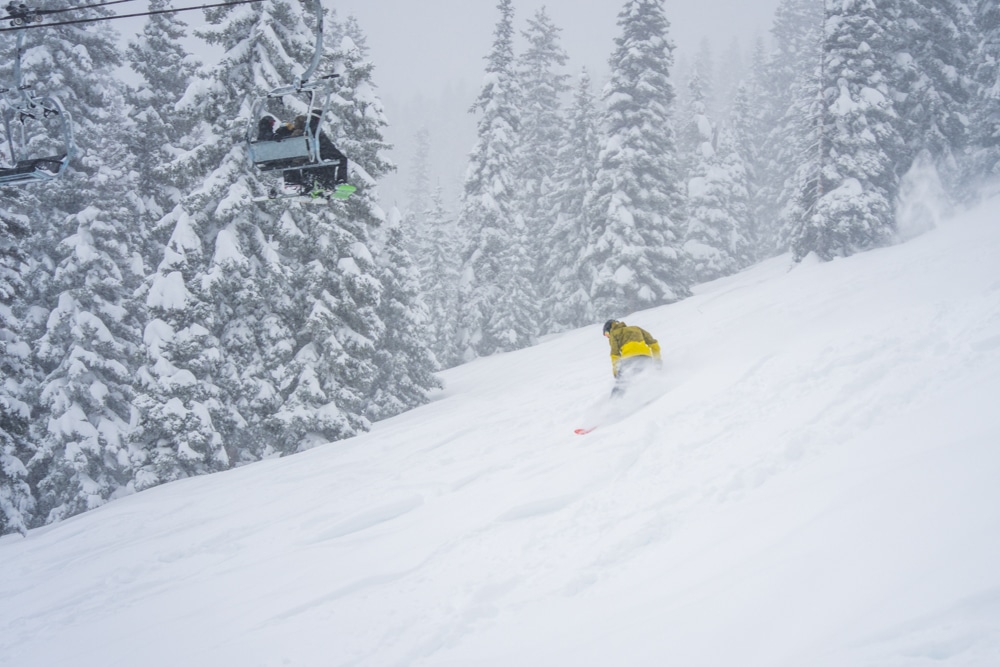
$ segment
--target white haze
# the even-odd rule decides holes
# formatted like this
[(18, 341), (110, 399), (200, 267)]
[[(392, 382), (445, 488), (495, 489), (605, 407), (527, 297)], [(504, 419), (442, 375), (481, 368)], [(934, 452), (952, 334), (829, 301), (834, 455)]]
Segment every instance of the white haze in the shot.
[[(478, 94), (499, 13), (496, 0), (427, 0), (419, 3), (408, 0), (339, 0), (334, 6), (340, 19), (355, 15), (367, 37), (377, 84), (391, 123), (385, 134), (401, 172), (384, 180), (380, 188), (388, 205), (408, 206), (406, 194), (413, 181), (412, 170), (419, 159), (427, 169), (433, 185), (441, 184), (450, 200), (456, 200), (461, 190), (468, 154), (475, 144), (475, 117), (467, 111)], [(543, 6), (553, 23), (561, 29), (560, 41), (568, 56), (566, 74), (576, 77), (585, 66), (590, 73), (597, 93), (605, 80), (615, 39), (621, 32), (616, 20), (624, 0), (514, 0), (517, 49), (528, 21)], [(691, 58), (707, 41), (719, 66), (736, 39), (748, 53), (756, 37), (766, 38), (778, 0), (703, 0), (699, 2), (667, 1), (664, 9), (671, 26), (669, 35), (677, 48), (678, 59)], [(415, 156), (415, 136), (422, 127), (429, 128), (432, 143), (430, 155)]]

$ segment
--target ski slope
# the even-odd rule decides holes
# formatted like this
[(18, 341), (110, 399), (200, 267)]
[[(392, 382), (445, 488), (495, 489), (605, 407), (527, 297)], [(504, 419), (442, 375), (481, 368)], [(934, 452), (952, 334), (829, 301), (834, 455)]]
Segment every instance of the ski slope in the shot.
[(447, 386), (429, 405), (379, 424), (371, 433), (289, 457), (152, 489), (51, 527), (0, 539), (0, 665), (15, 667), (543, 666), (896, 667), (1000, 665), (1000, 198), (897, 246), (823, 264), (778, 258), (705, 286), (681, 303), (634, 314), (608, 313), (650, 330), (662, 343), (665, 363), (660, 386), (633, 415), (581, 437), (572, 432), (592, 419), (612, 386), (607, 346), (598, 326), (548, 338), (531, 349), (477, 361), (442, 374)]

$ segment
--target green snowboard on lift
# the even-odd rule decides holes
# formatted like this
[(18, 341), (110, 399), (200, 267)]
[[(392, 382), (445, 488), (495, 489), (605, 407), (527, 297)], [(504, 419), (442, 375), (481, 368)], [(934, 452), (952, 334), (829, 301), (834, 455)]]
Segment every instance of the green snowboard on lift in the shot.
[(335, 187), (334, 191), (330, 194), (331, 198), (344, 200), (349, 198), (357, 189), (355, 186), (345, 183), (341, 183)]

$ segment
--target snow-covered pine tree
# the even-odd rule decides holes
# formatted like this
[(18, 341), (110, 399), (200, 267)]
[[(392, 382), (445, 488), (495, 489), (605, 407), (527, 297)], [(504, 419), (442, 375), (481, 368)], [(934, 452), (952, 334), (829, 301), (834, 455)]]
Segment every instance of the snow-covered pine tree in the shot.
[(753, 64), (755, 55), (752, 50), (748, 53), (744, 49), (738, 38), (734, 38), (725, 52), (717, 67), (714, 80), (715, 98), (715, 106), (711, 109), (710, 117), (721, 119), (729, 117), (732, 112), (732, 105), (736, 98), (738, 89), (750, 76), (750, 70)]
[(335, 81), (336, 95), (332, 102), (333, 139), (350, 160), (352, 167), (352, 182), (359, 187), (359, 192), (349, 200), (349, 211), (354, 217), (362, 216), (370, 226), (378, 226), (385, 218), (385, 214), (377, 205), (374, 191), (364, 194), (377, 184), (378, 179), (395, 170), (395, 166), (384, 154), (393, 147), (385, 141), (383, 132), (388, 125), (383, 106), (373, 79), (374, 65), (367, 51), (366, 38), (354, 17), (349, 17), (341, 28), (331, 30), (323, 70), (332, 70), (340, 75)]
[(670, 117), (675, 97), (670, 76), (673, 46), (668, 37), (669, 23), (664, 14), (662, 0), (628, 0), (617, 17), (622, 34), (615, 39), (615, 50), (610, 60), (611, 78), (602, 95), (606, 109), (603, 124), (607, 134), (599, 159), (599, 170), (588, 200), (588, 221), (594, 226), (588, 235), (591, 244), (581, 261), (591, 280), (591, 295), (596, 313), (602, 318), (677, 300), (689, 294), (681, 248), (683, 198), (675, 137)]
[[(218, 431), (231, 466), (288, 450), (289, 442), (275, 439), (271, 420), (285, 400), (280, 388), (296, 350), (296, 333), (289, 312), (295, 312), (291, 262), (284, 247), (289, 218), (278, 205), (253, 203), (251, 198), (266, 194), (276, 177), (255, 173), (246, 157), (245, 136), (254, 97), (297, 81), (315, 52), (315, 20), (298, 1), (278, 0), (268, 3), (224, 7), (205, 11), (210, 25), (199, 35), (224, 51), (221, 60), (190, 88), (179, 109), (197, 116), (197, 147), (184, 162), (197, 173), (207, 166), (197, 187), (186, 196), (173, 220), (189, 227), (174, 236), (190, 252), (194, 235), (204, 248), (185, 256), (202, 261), (194, 270), (177, 272), (185, 279), (184, 288), (194, 299), (184, 307), (202, 313), (199, 319), (191, 322), (181, 313), (163, 320), (186, 339), (177, 345), (185, 350), (192, 339), (219, 346), (210, 365), (200, 363), (187, 367), (184, 359), (166, 357), (176, 369), (193, 373), (195, 381), (207, 384), (219, 403), (209, 421), (200, 412), (206, 403), (189, 395), (189, 387), (173, 387), (168, 375), (160, 379), (161, 389), (153, 394), (170, 403), (174, 390), (186, 413), (193, 412), (203, 428), (202, 442), (214, 444), (191, 457), (209, 468), (221, 458), (213, 431)], [(306, 110), (301, 98), (285, 97), (287, 119)], [(175, 270), (168, 264), (161, 267), (161, 277), (168, 280)], [(176, 348), (165, 339), (159, 348), (165, 355)]]
[(144, 291), (149, 318), (144, 330), (145, 363), (137, 377), (137, 397), (133, 400), (139, 414), (131, 438), (147, 455), (136, 475), (136, 487), (140, 490), (161, 483), (227, 469), (233, 462), (225, 438), (246, 424), (229, 404), (228, 397), (218, 384), (223, 365), (222, 343), (204, 325), (212, 320), (213, 310), (198, 279), (206, 264), (202, 241), (190, 216), (179, 204), (161, 220), (161, 226), (172, 230), (160, 262)]
[[(189, 29), (176, 13), (160, 13), (148, 17), (141, 34), (131, 40), (126, 50), (126, 58), (131, 68), (140, 78), (140, 83), (126, 87), (126, 99), (133, 121), (127, 140), (127, 146), (134, 160), (138, 193), (144, 205), (144, 216), (152, 223), (158, 221), (180, 201), (195, 173), (178, 163), (178, 158), (196, 145), (192, 132), (196, 119), (186, 109), (177, 109), (177, 104), (195, 77), (198, 65), (187, 52), (183, 40)], [(150, 0), (149, 11), (169, 11), (172, 0)], [(154, 267), (162, 251), (162, 238), (155, 261), (149, 261)]]
[(33, 453), (28, 437), (28, 428), (31, 416), (30, 395), (37, 381), (31, 361), (31, 347), (23, 337), (21, 321), (16, 310), (24, 308), (22, 271), (25, 262), (20, 243), (29, 231), (25, 218), (0, 213), (0, 535), (15, 532), (25, 533), (31, 523), (35, 502), (25, 465)]
[(677, 149), (681, 172), (688, 180), (704, 169), (703, 152), (706, 140), (711, 143), (715, 124), (710, 120), (705, 92), (705, 87), (699, 68), (695, 67), (690, 71), (686, 87), (687, 91), (684, 104), (675, 116), (677, 129)]
[(463, 209), (459, 220), (466, 243), (462, 252), (463, 266), (459, 310), (460, 344), (464, 360), (525, 347), (533, 341), (537, 332), (538, 302), (534, 289), (524, 223), (515, 209), (515, 148), (519, 140), (520, 124), (520, 89), (514, 72), (513, 27), (513, 6), (511, 0), (499, 0), (500, 17), (495, 28), (493, 45), (487, 59), (486, 74), (481, 92), (471, 110), (480, 113), (477, 142), (471, 156), (465, 183)]
[[(31, 282), (30, 263), (32, 220), (40, 224), (38, 189), (29, 187), (7, 187), (0, 205), (0, 535), (12, 532), (24, 533), (35, 524), (35, 497), (26, 466), (34, 454), (35, 449), (30, 431), (32, 406), (36, 401), (42, 372), (34, 358), (31, 344), (33, 333), (31, 314), (35, 291)], [(0, 65), (0, 81), (11, 82), (11, 67)], [(2, 44), (13, 49), (14, 40), (6, 39)], [(43, 318), (42, 309), (34, 309)], [(6, 155), (5, 146), (0, 152)], [(36, 278), (42, 273), (35, 271)]]
[(367, 415), (373, 421), (387, 418), (426, 403), (429, 390), (443, 386), (434, 374), (437, 363), (428, 346), (429, 314), (421, 295), (418, 272), (404, 245), (404, 229), (401, 223), (402, 215), (396, 208), (392, 210), (384, 230), (385, 240), (377, 260), (383, 289), (379, 310), (380, 319), (386, 323), (385, 333), (378, 342), (376, 357), (377, 373)]
[(766, 166), (765, 145), (770, 128), (764, 125), (763, 112), (765, 92), (764, 81), (766, 75), (767, 57), (763, 38), (757, 38), (751, 53), (751, 60), (745, 78), (737, 85), (729, 117), (729, 124), (732, 129), (736, 146), (746, 168), (749, 199), (749, 227), (754, 246), (753, 253), (756, 260), (770, 256), (773, 252), (772, 248), (766, 246), (765, 230), (774, 225), (760, 219), (760, 203), (762, 196)]
[(900, 120), (893, 105), (891, 84), (896, 55), (894, 31), (903, 30), (895, 20), (895, 2), (876, 2), (872, 0), (847, 0), (829, 6), (824, 46), (822, 132), (818, 163), (819, 195), (812, 205), (807, 205), (808, 216), (800, 222), (793, 241), (795, 259), (800, 260), (810, 253), (827, 260), (884, 245), (892, 240), (895, 230), (894, 209), (899, 183), (896, 167), (903, 157), (903, 143), (899, 128)]
[(66, 218), (77, 230), (56, 247), (61, 254), (47, 288), (57, 302), (50, 309), (43, 336), (38, 341), (37, 356), (47, 373), (40, 390), (40, 403), (48, 418), (39, 424), (38, 450), (31, 464), (45, 468), (44, 478), (39, 482), (39, 503), (50, 522), (102, 505), (108, 499), (134, 491), (133, 476), (144, 455), (131, 446), (128, 439), (132, 421), (133, 380), (139, 364), (141, 327), (144, 317), (142, 303), (132, 299), (142, 277), (130, 269), (129, 234), (125, 227), (134, 217), (134, 207), (110, 207), (113, 197)]
[[(133, 297), (144, 275), (141, 250), (145, 243), (145, 229), (135, 224), (140, 204), (133, 188), (131, 156), (122, 141), (129, 130), (122, 88), (115, 72), (123, 63), (118, 36), (107, 22), (32, 31), (24, 53), (24, 84), (57, 96), (72, 115), (78, 152), (63, 177), (39, 187), (37, 207), (31, 212), (33, 235), (30, 240), (32, 303), (46, 315), (30, 320), (41, 325), (31, 335), (37, 342), (36, 359), (44, 376), (37, 400), (39, 415), (32, 423), (32, 439), (38, 448), (29, 464), (31, 479), (37, 480), (38, 522), (53, 521), (89, 509), (133, 490), (133, 472), (141, 455), (127, 440), (132, 418), (133, 379), (139, 364), (143, 304)], [(81, 9), (80, 17), (108, 15), (107, 8)]]
[[(154, 228), (144, 253), (145, 264), (153, 268), (141, 292), (149, 313), (143, 336), (145, 363), (137, 375), (135, 405), (139, 414), (130, 438), (145, 453), (136, 475), (136, 488), (140, 490), (163, 482), (229, 468), (230, 460), (215, 424), (224, 422), (225, 409), (219, 402), (220, 391), (213, 381), (219, 366), (219, 344), (199, 322), (208, 315), (208, 307), (187, 288), (204, 262), (202, 243), (180, 202), (203, 175), (203, 169), (186, 157), (198, 144), (197, 120), (192, 108), (178, 105), (197, 76), (197, 67), (184, 48), (181, 38), (187, 34), (186, 26), (175, 14), (165, 13), (149, 17), (141, 34), (131, 41), (125, 55), (141, 81), (127, 90), (134, 120), (129, 137), (130, 152), (134, 155), (138, 190), (142, 200), (140, 221)], [(169, 9), (168, 0), (157, 0), (149, 6), (155, 10)]]
[[(761, 225), (757, 217), (756, 204), (760, 187), (761, 159), (761, 152), (766, 133), (760, 125), (760, 117), (756, 112), (754, 100), (758, 100), (761, 92), (758, 80), (753, 72), (758, 71), (753, 67), (749, 76), (737, 86), (731, 109), (729, 120), (729, 127), (732, 133), (734, 148), (744, 169), (748, 201), (745, 221), (743, 227), (747, 237), (752, 244), (751, 256), (755, 262), (762, 257), (761, 248)], [(763, 51), (754, 51), (762, 55)]]
[(761, 102), (770, 102), (765, 110), (765, 121), (774, 124), (783, 116), (795, 97), (795, 84), (803, 78), (803, 73), (811, 74), (818, 66), (822, 45), (822, 34), (824, 18), (824, 0), (781, 0), (776, 10), (771, 32), (771, 51), (767, 61), (767, 76), (761, 78), (767, 94)]
[[(694, 116), (687, 125), (699, 134), (700, 142), (688, 160), (687, 223), (684, 250), (690, 261), (689, 277), (692, 282), (699, 283), (734, 273), (752, 263), (752, 244), (747, 234), (748, 214), (748, 197), (745, 168), (739, 154), (731, 130), (715, 128), (703, 112)], [(695, 106), (694, 111), (704, 111), (703, 107)], [(697, 93), (693, 92), (693, 99), (699, 99)]]
[(759, 94), (754, 97), (759, 126), (766, 134), (763, 139), (756, 171), (757, 185), (752, 211), (758, 223), (758, 255), (765, 257), (788, 251), (791, 246), (792, 224), (797, 224), (803, 214), (798, 204), (801, 189), (791, 187), (797, 170), (805, 163), (814, 165), (819, 149), (809, 141), (817, 124), (818, 107), (812, 109), (820, 90), (819, 76), (822, 60), (824, 13), (822, 0), (782, 0), (777, 8), (772, 29), (772, 49), (763, 67), (758, 63), (755, 77), (759, 84)]
[(900, 54), (896, 59), (897, 70), (893, 76), (895, 106), (902, 120), (901, 128), (907, 150), (896, 170), (902, 175), (909, 168), (918, 153), (924, 150), (929, 152), (947, 189), (956, 195), (961, 189), (961, 160), (967, 152), (969, 136), (968, 114), (972, 87), (970, 80), (971, 60), (975, 52), (976, 41), (972, 25), (973, 19), (969, 3), (958, 0), (900, 0), (898, 21), (907, 26), (905, 33), (893, 36), (897, 39), (896, 51)]
[(459, 274), (459, 243), (457, 237), (455, 220), (445, 208), (443, 190), (439, 184), (433, 192), (429, 209), (424, 214), (424, 230), (420, 250), (420, 273), (421, 293), (428, 307), (428, 335), (431, 342), (431, 349), (442, 368), (450, 368), (462, 362), (457, 330), (455, 326), (458, 304)]
[[(559, 42), (560, 27), (555, 26), (543, 7), (528, 22), (528, 28), (522, 34), (526, 42), (526, 50), (518, 57), (517, 76), (522, 88), (520, 139), (516, 159), (516, 172), (520, 185), (517, 189), (517, 208), (525, 223), (525, 242), (532, 265), (532, 277), (541, 301), (545, 302), (554, 290), (553, 276), (546, 271), (551, 250), (546, 242), (553, 215), (554, 176), (558, 152), (564, 131), (561, 107), (564, 94), (568, 91), (567, 76), (561, 71), (568, 58)], [(543, 332), (549, 331), (549, 322), (545, 319), (539, 323)]]
[[(348, 256), (359, 246), (369, 244), (377, 250), (374, 270), (381, 289), (375, 291), (375, 309), (363, 301), (373, 290), (362, 283), (352, 284), (350, 275), (341, 290), (349, 294), (355, 311), (340, 313), (345, 321), (351, 322), (357, 339), (369, 337), (374, 349), (365, 348), (374, 372), (363, 413), (370, 419), (383, 419), (425, 402), (427, 391), (437, 385), (433, 375), (434, 363), (423, 328), (426, 324), (426, 309), (418, 296), (419, 284), (410, 256), (405, 247), (411, 230), (403, 227), (398, 218), (390, 220), (388, 229), (381, 230), (382, 241), (368, 240), (368, 231), (382, 224), (386, 216), (376, 203), (373, 189), (367, 189), (352, 197), (344, 219), (339, 224), (354, 235), (352, 244), (344, 247), (343, 253)], [(373, 81), (374, 66), (367, 54), (364, 35), (356, 21), (349, 18), (343, 29), (344, 37), (333, 56), (340, 74), (338, 96), (346, 103), (333, 106), (339, 120), (338, 135), (341, 148), (355, 163), (365, 178), (364, 184), (374, 186), (380, 178), (395, 168), (382, 153), (389, 148), (381, 134), (388, 124)], [(367, 257), (350, 257), (367, 271), (373, 270), (361, 262)]]
[(967, 169), (968, 181), (974, 190), (983, 185), (983, 181), (990, 182), (992, 188), (997, 189), (1000, 178), (1000, 6), (992, 0), (979, 0), (974, 4), (975, 22), (979, 30), (973, 75), (975, 92), (972, 111), (973, 141), (974, 145)]
[(426, 232), (423, 216), (429, 208), (433, 190), (431, 186), (430, 173), (431, 139), (429, 130), (426, 125), (418, 129), (414, 137), (413, 152), (410, 161), (403, 224), (411, 231), (407, 236), (408, 248), (412, 255), (419, 258), (422, 254)]
[[(767, 225), (762, 225), (762, 231), (767, 240), (760, 246), (770, 254), (793, 250), (795, 237), (811, 214), (824, 187), (822, 166), (827, 148), (828, 119), (825, 112), (827, 102), (824, 96), (823, 64), (820, 57), (820, 64), (810, 76), (805, 74), (795, 82), (793, 100), (780, 122), (786, 138), (782, 145), (767, 144), (781, 152), (788, 174), (777, 190), (777, 196), (773, 203), (778, 206), (776, 217)], [(768, 138), (769, 142), (777, 138), (773, 131)]]
[(716, 82), (716, 71), (715, 58), (711, 44), (707, 37), (703, 37), (693, 61), (693, 72), (690, 76), (696, 74), (699, 81), (701, 101), (705, 107), (705, 113), (712, 117), (716, 117), (717, 107), (720, 103)]
[(588, 72), (583, 69), (578, 83), (556, 166), (554, 201), (556, 205), (548, 239), (544, 246), (548, 249), (546, 274), (550, 276), (551, 287), (544, 303), (549, 331), (560, 331), (580, 327), (594, 321), (596, 317), (591, 300), (589, 274), (583, 270), (582, 260), (589, 245), (588, 235), (592, 227), (587, 220), (588, 209), (585, 204), (588, 193), (595, 183), (600, 149), (600, 122)]
[(291, 269), (291, 305), (283, 314), (296, 337), (292, 362), (284, 369), (280, 386), (284, 404), (269, 423), (273, 438), (282, 442), (283, 451), (292, 451), (352, 435), (369, 427), (368, 412), (379, 370), (378, 354), (389, 325), (378, 314), (384, 291), (375, 258), (379, 250), (370, 233), (384, 222), (385, 215), (377, 202), (377, 181), (394, 167), (383, 154), (389, 147), (381, 134), (387, 123), (373, 78), (374, 67), (365, 50), (365, 38), (356, 21), (350, 19), (341, 25), (329, 20), (328, 45), (320, 68), (323, 73), (336, 73), (335, 94), (324, 130), (350, 161), (350, 181), (359, 188), (349, 200), (327, 208), (303, 210), (293, 217), (289, 212), (282, 217), (281, 234)]

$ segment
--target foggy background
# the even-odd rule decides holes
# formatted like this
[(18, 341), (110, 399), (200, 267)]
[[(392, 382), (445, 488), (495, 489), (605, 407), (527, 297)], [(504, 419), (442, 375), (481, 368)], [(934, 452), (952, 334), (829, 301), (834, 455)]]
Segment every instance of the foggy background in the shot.
[[(385, 132), (387, 141), (395, 146), (391, 156), (399, 171), (380, 182), (383, 205), (404, 208), (415, 165), (415, 136), (424, 125), (430, 133), (431, 153), (420, 161), (431, 177), (431, 184), (444, 187), (446, 202), (453, 206), (461, 192), (467, 156), (474, 146), (476, 117), (467, 111), (478, 95), (499, 12), (495, 0), (337, 0), (334, 5), (339, 19), (355, 16), (368, 39), (369, 53), (375, 65), (374, 79), (391, 125)], [(685, 68), (707, 40), (716, 68), (727, 67), (737, 39), (740, 51), (748, 55), (757, 36), (766, 38), (778, 0), (701, 0), (697, 2), (668, 0), (665, 5), (677, 62), (672, 77), (678, 86), (677, 70)], [(566, 68), (572, 86), (585, 66), (592, 77), (594, 93), (598, 95), (607, 77), (607, 62), (619, 32), (616, 20), (625, 0), (514, 0), (518, 53), (527, 21), (543, 6), (554, 24), (562, 29), (561, 43), (569, 58)]]

